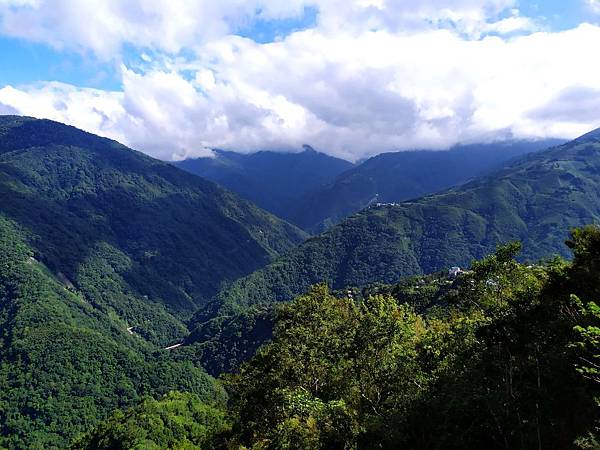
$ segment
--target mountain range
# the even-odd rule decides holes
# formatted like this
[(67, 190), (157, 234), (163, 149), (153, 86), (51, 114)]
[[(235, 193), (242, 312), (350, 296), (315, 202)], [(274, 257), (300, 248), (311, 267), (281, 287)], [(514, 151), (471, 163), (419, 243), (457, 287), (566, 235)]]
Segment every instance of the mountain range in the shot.
[[(400, 181), (424, 167), (454, 167), (457, 178), (442, 180), (433, 171), (419, 189), (472, 178), (477, 170), (486, 174), (458, 186), (408, 201), (383, 201), (407, 190), (394, 191), (402, 182), (369, 185), (380, 195), (366, 207), (314, 237), (214, 183), (111, 141), (53, 121), (0, 115), (0, 448), (66, 448), (73, 438), (109, 416), (116, 409), (130, 408), (148, 396), (158, 398), (172, 390), (190, 392), (190, 402), (202, 402), (222, 412), (228, 400), (221, 384), (207, 374), (233, 370), (271, 336), (275, 304), (291, 300), (315, 283), (326, 282), (336, 290), (382, 283), (397, 283), (403, 276), (436, 272), (455, 265), (465, 266), (493, 251), (498, 244), (516, 239), (524, 242), (523, 260), (531, 262), (557, 254), (569, 256), (564, 244), (569, 228), (600, 221), (600, 130), (540, 152), (510, 147), (501, 159), (476, 149), (383, 155), (354, 168), (308, 149), (295, 157), (312, 163), (294, 173), (297, 180), (318, 161), (329, 161), (327, 170), (312, 178), (310, 189), (297, 185), (292, 198), (313, 195), (338, 184), (325, 178), (359, 180), (368, 169), (393, 182), (394, 173), (404, 173)], [(352, 208), (363, 208), (362, 200), (373, 192), (366, 190)], [(462, 171), (472, 151), (477, 164)], [(186, 397), (173, 397), (174, 406), (187, 402)]]
[(426, 150), (384, 153), (356, 164), (321, 153), (306, 145), (301, 153), (282, 153), (267, 151), (245, 154), (219, 150), (214, 150), (214, 156), (187, 160), (174, 163), (177, 167), (217, 183), (253, 202), (259, 206), (313, 234), (317, 234), (372, 203), (381, 202), (398, 202), (441, 191), (498, 169), (508, 162), (525, 154), (541, 150), (565, 142), (555, 139), (528, 141), (511, 140), (487, 144), (457, 145), (449, 150), (437, 151)]
[(436, 151), (427, 150), (384, 153), (368, 159), (339, 175), (335, 179), (302, 197), (294, 206), (293, 211), (287, 219), (302, 228), (313, 233), (321, 232), (352, 214), (374, 203), (399, 202), (414, 199), (450, 188), (499, 169), (513, 160), (532, 152), (539, 151), (565, 142), (555, 138), (529, 141), (511, 140), (485, 144), (458, 145), (448, 150)]
[[(600, 129), (568, 143), (528, 155), (491, 174), (446, 191), (401, 203), (373, 205), (351, 216), (322, 234), (311, 238), (264, 268), (236, 281), (221, 291), (211, 303), (197, 313), (192, 321), (189, 343), (211, 341), (211, 329), (218, 340), (230, 334), (226, 329), (230, 324), (239, 325), (236, 315), (247, 321), (248, 308), (291, 300), (314, 284), (325, 282), (334, 289), (342, 289), (348, 286), (365, 286), (371, 283), (392, 283), (403, 276), (431, 273), (454, 266), (468, 267), (472, 261), (494, 251), (497, 245), (515, 240), (523, 242), (522, 260), (533, 262), (556, 255), (569, 256), (568, 249), (564, 244), (568, 231), (574, 227), (600, 222)], [(250, 334), (257, 333), (249, 326)]]
[(0, 448), (66, 448), (71, 438), (116, 409), (133, 406), (145, 395), (160, 396), (173, 389), (194, 392), (207, 401), (225, 401), (222, 389), (199, 367), (163, 349), (178, 342), (188, 333), (183, 320), (209, 299), (226, 283), (261, 267), (305, 239), (305, 233), (209, 181), (196, 177), (117, 143), (56, 122), (11, 116), (0, 116), (0, 350)]

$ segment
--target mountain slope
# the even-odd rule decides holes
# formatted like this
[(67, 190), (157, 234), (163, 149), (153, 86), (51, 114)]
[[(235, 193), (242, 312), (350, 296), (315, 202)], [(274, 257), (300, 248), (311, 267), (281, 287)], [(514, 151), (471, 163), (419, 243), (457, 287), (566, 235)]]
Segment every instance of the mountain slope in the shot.
[(245, 155), (232, 152), (216, 150), (215, 157), (192, 159), (174, 163), (177, 167), (215, 182), (235, 192), (280, 217), (287, 219), (299, 198), (308, 192), (313, 190), (330, 181), (339, 174), (353, 166), (350, 162), (317, 152), (307, 145), (301, 153), (280, 153), (264, 151)]
[(0, 119), (0, 211), (29, 232), (36, 258), (45, 264), (67, 284), (73, 284), (99, 306), (109, 308), (133, 322), (165, 315), (159, 312), (165, 305), (170, 312), (186, 315), (215, 293), (223, 282), (232, 280), (256, 270), (304, 239), (303, 232), (209, 182), (127, 148), (117, 143), (52, 121), (3, 115)]
[(447, 151), (410, 151), (380, 154), (341, 174), (333, 181), (307, 194), (295, 204), (289, 220), (306, 230), (317, 232), (325, 229), (372, 203), (379, 202), (399, 202), (438, 192), (465, 182), (473, 178), (484, 175), (500, 168), (512, 159), (562, 143), (557, 140), (541, 140), (539, 141), (510, 141), (487, 144), (478, 144), (457, 146)]
[(196, 315), (197, 323), (234, 312), (250, 304), (290, 300), (314, 283), (326, 280), (335, 290), (347, 286), (361, 286), (373, 282), (389, 283), (405, 275), (434, 272), (449, 266), (470, 264), (472, 260), (491, 252), (501, 242), (520, 240), (524, 245), (523, 259), (533, 260), (558, 254), (567, 255), (564, 244), (566, 229), (600, 221), (600, 139), (593, 133), (567, 144), (530, 155), (497, 173), (446, 192), (393, 206), (370, 207), (351, 217), (319, 236), (309, 240), (263, 269), (237, 281), (222, 291), (214, 303)]
[(167, 352), (156, 352), (156, 348), (137, 335), (128, 333), (126, 322), (102, 312), (89, 303), (83, 295), (65, 287), (44, 265), (33, 258), (35, 252), (27, 243), (28, 233), (0, 213), (0, 333), (0, 448), (67, 448), (71, 438), (107, 416), (113, 409), (133, 406), (145, 395), (159, 396), (176, 389), (194, 392), (208, 402), (223, 401), (223, 391), (201, 369), (189, 363), (174, 361)]

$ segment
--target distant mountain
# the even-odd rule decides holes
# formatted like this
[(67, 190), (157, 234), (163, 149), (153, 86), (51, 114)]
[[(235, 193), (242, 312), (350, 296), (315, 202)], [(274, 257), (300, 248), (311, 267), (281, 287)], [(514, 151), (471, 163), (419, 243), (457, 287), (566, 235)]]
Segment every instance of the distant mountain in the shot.
[(446, 151), (407, 151), (381, 154), (371, 158), (338, 176), (335, 180), (308, 193), (293, 205), (287, 219), (309, 232), (320, 232), (339, 222), (343, 219), (372, 203), (381, 202), (399, 202), (431, 194), (463, 183), (473, 178), (484, 175), (500, 168), (515, 158), (560, 144), (564, 142), (559, 140), (541, 140), (537, 141), (509, 141), (486, 144), (460, 145)]
[(431, 273), (450, 266), (468, 266), (473, 259), (480, 258), (493, 251), (497, 244), (514, 240), (522, 240), (524, 247), (523, 259), (532, 261), (558, 254), (568, 256), (564, 242), (571, 227), (600, 222), (600, 137), (595, 132), (561, 146), (528, 155), (496, 173), (442, 193), (394, 205), (373, 206), (354, 215), (319, 236), (310, 239), (266, 267), (237, 281), (222, 291), (214, 302), (195, 316), (195, 323), (201, 324), (212, 318), (225, 317), (249, 305), (290, 300), (313, 284), (326, 280), (335, 290), (350, 286), (364, 286), (373, 282), (391, 283), (406, 275)]
[[(216, 292), (223, 282), (230, 281), (256, 270), (304, 239), (304, 233), (212, 183), (113, 142), (56, 122), (3, 115), (0, 119), (0, 213), (13, 220), (28, 231), (35, 257), (80, 289), (85, 288), (84, 278), (110, 266), (117, 272), (122, 290), (149, 304), (166, 305), (171, 312), (184, 314), (199, 306)], [(104, 289), (97, 295), (109, 297)], [(105, 302), (119, 302), (113, 296)]]
[(311, 191), (332, 180), (338, 175), (354, 165), (350, 162), (320, 153), (305, 145), (301, 153), (281, 153), (265, 151), (250, 154), (246, 154), (217, 150), (214, 157), (190, 159), (174, 163), (179, 168), (217, 183), (250, 200), (281, 218), (287, 219), (299, 198)]

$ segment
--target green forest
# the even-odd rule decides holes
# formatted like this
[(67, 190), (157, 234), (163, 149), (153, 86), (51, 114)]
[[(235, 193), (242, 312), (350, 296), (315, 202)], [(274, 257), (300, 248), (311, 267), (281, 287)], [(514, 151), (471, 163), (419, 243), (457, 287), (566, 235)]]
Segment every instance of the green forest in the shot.
[[(277, 307), (272, 341), (264, 346), (234, 374), (225, 374), (220, 379), (228, 394), (228, 409), (220, 409), (189, 394), (169, 394), (158, 401), (148, 399), (126, 412), (118, 412), (77, 440), (74, 448), (370, 449), (386, 448), (463, 449), (598, 448), (600, 361), (600, 307), (592, 300), (600, 297), (600, 228), (588, 227), (574, 230), (567, 244), (573, 253), (572, 263), (559, 257), (538, 265), (523, 265), (516, 260), (521, 244), (513, 243), (499, 247), (494, 254), (473, 263), (472, 270), (459, 275), (447, 288), (431, 290), (433, 301), (419, 311), (401, 298), (409, 289), (408, 284), (374, 289), (380, 293), (335, 296), (326, 285), (317, 285), (293, 301)], [(420, 280), (426, 288), (434, 280)]]

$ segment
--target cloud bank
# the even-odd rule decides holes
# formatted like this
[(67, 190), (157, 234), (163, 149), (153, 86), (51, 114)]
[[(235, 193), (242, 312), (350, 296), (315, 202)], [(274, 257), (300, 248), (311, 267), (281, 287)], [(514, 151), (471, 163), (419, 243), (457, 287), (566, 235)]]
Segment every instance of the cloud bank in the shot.
[[(51, 82), (0, 88), (0, 111), (12, 111), (66, 122), (99, 134), (109, 136), (165, 160), (206, 154), (209, 147), (248, 152), (260, 149), (296, 150), (306, 143), (328, 153), (354, 160), (386, 151), (419, 148), (444, 148), (456, 143), (489, 140), (499, 136), (534, 137), (574, 137), (600, 125), (600, 60), (594, 56), (600, 43), (600, 27), (588, 23), (563, 32), (551, 32), (531, 18), (521, 16), (512, 0), (292, 0), (287, 2), (263, 0), (194, 1), (176, 0), (87, 1), (0, 0), (0, 33), (36, 41), (69, 51), (77, 51), (118, 66), (123, 88), (112, 92)], [(236, 30), (269, 21), (298, 18), (311, 9), (317, 11), (314, 27), (287, 33), (267, 44), (236, 35)], [(123, 54), (134, 49), (140, 56), (136, 64), (124, 64)]]

